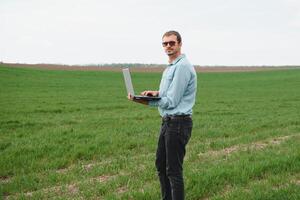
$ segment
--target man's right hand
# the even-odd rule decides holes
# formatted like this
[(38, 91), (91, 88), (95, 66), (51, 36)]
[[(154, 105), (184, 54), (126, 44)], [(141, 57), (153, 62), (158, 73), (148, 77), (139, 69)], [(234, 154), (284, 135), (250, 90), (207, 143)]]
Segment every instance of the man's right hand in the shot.
[(141, 92), (141, 95), (146, 96), (154, 96), (155, 97), (159, 95), (159, 91), (145, 91)]

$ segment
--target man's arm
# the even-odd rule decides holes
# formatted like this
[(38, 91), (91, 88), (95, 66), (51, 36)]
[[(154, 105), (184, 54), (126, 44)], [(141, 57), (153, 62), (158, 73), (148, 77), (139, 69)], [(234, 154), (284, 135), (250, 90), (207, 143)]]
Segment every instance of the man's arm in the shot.
[(161, 96), (161, 100), (152, 102), (149, 103), (150, 106), (158, 106), (164, 109), (172, 109), (178, 105), (188, 85), (191, 75), (189, 70), (185, 68), (187, 66), (179, 66), (175, 72), (172, 82), (169, 87), (166, 93), (166, 96), (162, 97)]

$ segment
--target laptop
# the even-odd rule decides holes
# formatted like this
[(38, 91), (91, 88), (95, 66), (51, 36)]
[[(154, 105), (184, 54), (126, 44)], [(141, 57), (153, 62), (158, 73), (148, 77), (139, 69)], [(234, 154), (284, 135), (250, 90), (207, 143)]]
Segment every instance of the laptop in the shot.
[(159, 100), (162, 98), (154, 96), (149, 96), (135, 95), (134, 92), (133, 86), (132, 84), (131, 77), (130, 73), (129, 68), (124, 68), (123, 70), (122, 68), (125, 83), (127, 91), (127, 95), (129, 92), (133, 97), (134, 100), (144, 100), (148, 101)]

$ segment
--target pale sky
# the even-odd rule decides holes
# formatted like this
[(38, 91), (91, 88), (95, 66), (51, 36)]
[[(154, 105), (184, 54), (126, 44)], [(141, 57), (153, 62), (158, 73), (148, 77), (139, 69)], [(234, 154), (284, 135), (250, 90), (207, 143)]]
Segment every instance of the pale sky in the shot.
[(163, 33), (169, 30), (176, 30), (181, 33), (183, 40), (182, 52), (186, 54), (191, 63), (197, 65), (300, 65), (300, 0), (172, 0), (36, 0), (0, 0), (0, 61), (5, 62), (39, 63), (80, 64), (122, 63), (151, 63), (166, 64), (168, 59), (161, 46), (161, 38)]

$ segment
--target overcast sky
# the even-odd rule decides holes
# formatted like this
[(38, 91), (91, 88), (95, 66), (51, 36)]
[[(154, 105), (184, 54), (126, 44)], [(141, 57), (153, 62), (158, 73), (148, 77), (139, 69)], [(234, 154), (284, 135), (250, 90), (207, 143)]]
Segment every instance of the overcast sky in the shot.
[(5, 62), (40, 63), (83, 64), (114, 63), (156, 63), (163, 64), (168, 62), (161, 46), (161, 37), (164, 32), (170, 30), (178, 30), (183, 38), (183, 46), (182, 50), (193, 64), (202, 65), (300, 65), (300, 0), (172, 0), (37, 0), (0, 0), (0, 61)]

